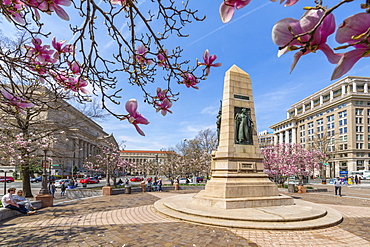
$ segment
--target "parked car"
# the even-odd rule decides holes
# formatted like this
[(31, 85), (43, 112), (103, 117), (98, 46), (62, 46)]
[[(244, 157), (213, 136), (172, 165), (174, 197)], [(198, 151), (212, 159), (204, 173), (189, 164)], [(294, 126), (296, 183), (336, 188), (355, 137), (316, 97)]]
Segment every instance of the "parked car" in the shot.
[(2, 182), (6, 181), (7, 183), (14, 182), (14, 178), (12, 177), (8, 177), (7, 175), (6, 180), (4, 176), (3, 176), (1, 177), (0, 178), (0, 182)]
[(88, 184), (95, 184), (100, 182), (99, 179), (93, 177), (89, 177), (87, 178), (82, 179), (78, 182), (83, 184), (85, 183)]
[(40, 177), (30, 178), (30, 182), (32, 183), (37, 182), (35, 183), (40, 182), (42, 181), (42, 176), (38, 176)]
[(203, 182), (204, 178), (202, 177), (197, 177), (197, 183), (199, 183)]
[(179, 180), (179, 184), (188, 184), (190, 181), (186, 178), (180, 178)]
[(48, 182), (52, 182), (57, 180), (55, 176), (51, 176), (48, 178)]
[(130, 178), (130, 181), (133, 182), (140, 182), (144, 180), (143, 178), (137, 177), (134, 177)]
[(55, 187), (60, 188), (61, 188), (62, 183), (65, 182), (65, 184), (67, 187), (70, 181), (70, 179), (58, 179), (60, 180), (56, 180), (55, 183)]

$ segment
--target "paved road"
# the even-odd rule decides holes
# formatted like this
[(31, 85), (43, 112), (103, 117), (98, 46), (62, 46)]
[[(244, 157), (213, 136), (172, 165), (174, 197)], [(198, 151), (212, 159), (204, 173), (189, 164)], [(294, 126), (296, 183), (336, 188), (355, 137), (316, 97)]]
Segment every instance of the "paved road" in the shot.
[[(314, 187), (327, 188), (328, 192), (323, 193), (289, 194), (285, 190), (281, 192), (301, 199), (323, 204), (341, 212), (344, 216), (344, 221), (340, 224), (330, 228), (307, 231), (271, 231), (221, 228), (191, 224), (172, 219), (157, 213), (153, 208), (153, 203), (160, 198), (173, 196), (176, 192), (168, 193), (162, 192), (140, 193), (92, 198), (83, 200), (65, 201), (57, 199), (54, 207), (38, 210), (37, 215), (27, 216), (20, 216), (0, 223), (0, 246), (126, 246), (148, 246), (152, 247), (161, 246), (187, 246), (191, 247), (200, 246), (297, 246), (301, 247), (310, 246), (370, 246), (370, 188), (364, 185), (343, 187), (343, 197), (335, 196), (331, 185), (322, 185), (318, 184)], [(178, 193), (186, 193), (195, 191), (179, 191)]]

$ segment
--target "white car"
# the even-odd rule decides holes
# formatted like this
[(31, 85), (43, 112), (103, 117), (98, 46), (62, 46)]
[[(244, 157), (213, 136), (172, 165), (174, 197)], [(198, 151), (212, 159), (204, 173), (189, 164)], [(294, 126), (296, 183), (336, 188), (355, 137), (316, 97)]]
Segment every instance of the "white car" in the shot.
[(55, 187), (60, 188), (61, 188), (62, 183), (65, 182), (65, 184), (67, 187), (70, 181), (70, 179), (58, 179), (60, 180), (56, 180), (55, 183)]
[(179, 180), (179, 184), (188, 184), (190, 181), (186, 178), (180, 178)]

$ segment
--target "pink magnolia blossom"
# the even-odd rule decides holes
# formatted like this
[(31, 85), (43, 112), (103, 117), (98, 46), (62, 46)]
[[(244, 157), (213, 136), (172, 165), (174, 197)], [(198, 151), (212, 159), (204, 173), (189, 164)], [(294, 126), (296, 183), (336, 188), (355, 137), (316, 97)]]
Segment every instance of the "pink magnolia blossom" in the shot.
[[(359, 13), (345, 19), (338, 29), (336, 35), (336, 41), (339, 43), (345, 43), (352, 44), (356, 42), (363, 41), (370, 41), (370, 39), (365, 35), (370, 27), (370, 14), (366, 13)], [(350, 51), (343, 54), (336, 67), (334, 71), (331, 79), (333, 80), (339, 78), (350, 70), (354, 65), (358, 61), (363, 57), (370, 57), (370, 49), (366, 43), (361, 43), (352, 46), (356, 49)]]
[(164, 117), (167, 113), (168, 112), (172, 113), (173, 112), (168, 109), (172, 107), (172, 104), (170, 100), (166, 98), (159, 104), (156, 104), (156, 112), (161, 111), (161, 113)]
[(80, 66), (78, 62), (71, 62), (73, 63), (69, 63), (70, 70), (71, 70), (73, 74), (78, 75), (80, 74)]
[(22, 108), (27, 108), (32, 107), (35, 105), (32, 103), (26, 103), (25, 100), (19, 97), (15, 96), (7, 91), (6, 89), (2, 89), (1, 92), (1, 93), (5, 99), (4, 103), (10, 106), (12, 106), (16, 108), (18, 112), (23, 113)]
[[(288, 6), (292, 6), (298, 2), (300, 0), (286, 0), (286, 2), (284, 5), (285, 7)], [(278, 0), (269, 0), (272, 2), (276, 2)], [(280, 4), (284, 2), (285, 0), (280, 0)]]
[(164, 53), (159, 53), (157, 56), (158, 62), (158, 66), (166, 68), (170, 67), (166, 64), (166, 63), (168, 55), (168, 50), (166, 49), (165, 48)]
[(126, 4), (126, 0), (110, 0), (111, 4), (114, 5), (118, 5), (116, 4), (123, 6), (127, 5)]
[(199, 63), (199, 65), (205, 65), (206, 67), (206, 75), (209, 75), (210, 71), (210, 67), (219, 67), (223, 64), (219, 63), (213, 63), (217, 58), (217, 56), (215, 55), (210, 55), (208, 48), (204, 53), (203, 56), (204, 63)]
[(45, 1), (45, 0), (40, 3), (40, 1), (36, 0), (29, 0), (28, 4), (31, 6), (32, 6), (39, 9), (44, 12), (49, 13), (56, 11), (55, 12), (61, 19), (69, 21), (69, 16), (61, 6), (70, 6), (71, 4), (71, 0), (49, 0)]
[(26, 55), (30, 58), (36, 60), (36, 58), (39, 62), (43, 63), (48, 62), (54, 63), (58, 60), (51, 58), (51, 55), (55, 52), (52, 50), (50, 50), (50, 46), (48, 45), (42, 45), (42, 40), (38, 38), (34, 38), (31, 43), (35, 46), (34, 47), (28, 46), (26, 46), (27, 50), (28, 50)]
[(328, 36), (332, 34), (335, 30), (335, 22), (334, 17), (331, 13), (325, 18), (314, 34), (312, 41), (310, 41), (309, 45), (302, 48), (298, 48), (310, 39), (309, 35), (306, 35), (294, 40), (287, 46), (286, 45), (291, 41), (293, 37), (292, 32), (297, 35), (310, 31), (314, 28), (324, 14), (324, 10), (309, 10), (298, 20), (291, 18), (286, 18), (281, 20), (274, 25), (272, 32), (272, 38), (275, 44), (281, 47), (286, 46), (286, 47), (282, 49), (278, 52), (278, 57), (279, 56), (293, 50), (302, 49), (295, 53), (293, 62), (290, 70), (293, 71), (295, 66), (299, 60), (301, 56), (320, 50), (325, 53), (330, 63), (336, 63), (339, 61), (341, 54), (335, 54), (330, 47), (326, 44)]
[(75, 92), (79, 92), (80, 91), (85, 94), (89, 94), (89, 91), (84, 87), (88, 86), (88, 82), (79, 76), (72, 78), (68, 78), (68, 79), (64, 84), (65, 89), (69, 89)]
[[(7, 11), (10, 15), (12, 19), (21, 24), (24, 24), (25, 22), (24, 18), (24, 14), (22, 11), (24, 7), (24, 3), (19, 0), (3, 0), (2, 2), (5, 6), (4, 11)], [(5, 15), (7, 19), (9, 17)]]
[(185, 84), (185, 86), (189, 88), (191, 87), (196, 89), (200, 89), (196, 86), (194, 86), (198, 83), (198, 79), (192, 74), (190, 73), (186, 73), (183, 75), (181, 76), (185, 79), (181, 82), (179, 83), (184, 84)]
[(148, 51), (148, 49), (143, 45), (142, 45), (138, 47), (136, 51), (136, 59), (138, 62), (140, 64), (145, 65), (143, 64), (148, 64), (148, 65), (152, 64), (152, 61), (148, 59), (145, 57)]
[(234, 14), (235, 10), (235, 8), (239, 10), (247, 5), (252, 1), (250, 0), (226, 0), (221, 3), (219, 11), (220, 15), (220, 16), (223, 23), (228, 23), (232, 18)]
[[(221, 5), (219, 11), (221, 19), (223, 23), (228, 23), (232, 18), (234, 14), (235, 10), (235, 8), (239, 10), (247, 5), (252, 1), (250, 0), (224, 0)], [(297, 3), (300, 0), (287, 0), (284, 6), (291, 6)], [(269, 0), (272, 2), (276, 2), (278, 0)], [(282, 3), (286, 0), (280, 0), (280, 3)]]
[(65, 53), (73, 53), (74, 51), (74, 46), (71, 44), (66, 44), (63, 48), (63, 46), (66, 41), (67, 40), (62, 40), (58, 42), (57, 43), (56, 38), (55, 36), (52, 40), (52, 45), (56, 51), (54, 54), (54, 59), (59, 59), (60, 55), (60, 54)]
[(138, 112), (137, 113), (138, 104), (136, 100), (137, 99), (131, 99), (127, 101), (125, 107), (129, 115), (127, 118), (130, 123), (134, 125), (137, 131), (140, 135), (145, 136), (144, 132), (138, 127), (138, 124), (145, 124), (145, 125), (149, 124), (149, 121), (145, 118)]
[(156, 91), (157, 94), (156, 99), (157, 97), (159, 101), (162, 101), (170, 96), (167, 95), (168, 92), (168, 89), (166, 89), (162, 90), (162, 89), (158, 87)]

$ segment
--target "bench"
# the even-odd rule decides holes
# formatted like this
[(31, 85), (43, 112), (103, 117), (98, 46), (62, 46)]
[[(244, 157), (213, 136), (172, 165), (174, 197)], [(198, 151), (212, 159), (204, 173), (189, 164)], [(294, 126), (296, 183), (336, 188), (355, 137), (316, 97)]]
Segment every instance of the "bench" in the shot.
[[(0, 221), (2, 221), (15, 216), (19, 215), (23, 215), (23, 214), (15, 210), (12, 210), (7, 208), (1, 207), (0, 210)], [(41, 201), (31, 201), (32, 205), (36, 208), (39, 209), (40, 207), (41, 209), (42, 203)]]

